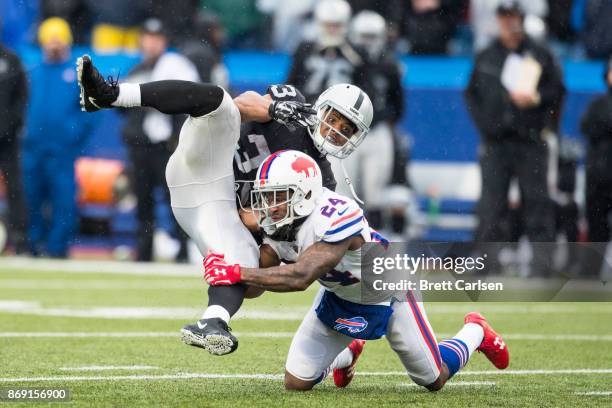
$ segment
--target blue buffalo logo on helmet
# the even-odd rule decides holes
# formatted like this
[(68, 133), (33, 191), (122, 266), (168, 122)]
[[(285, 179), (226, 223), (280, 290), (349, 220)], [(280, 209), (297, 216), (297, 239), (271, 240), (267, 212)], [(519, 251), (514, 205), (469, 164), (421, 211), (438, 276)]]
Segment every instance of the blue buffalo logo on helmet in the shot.
[(361, 316), (356, 317), (348, 318), (339, 318), (335, 320), (336, 325), (334, 326), (334, 330), (339, 330), (346, 329), (350, 333), (359, 333), (365, 330), (369, 323)]

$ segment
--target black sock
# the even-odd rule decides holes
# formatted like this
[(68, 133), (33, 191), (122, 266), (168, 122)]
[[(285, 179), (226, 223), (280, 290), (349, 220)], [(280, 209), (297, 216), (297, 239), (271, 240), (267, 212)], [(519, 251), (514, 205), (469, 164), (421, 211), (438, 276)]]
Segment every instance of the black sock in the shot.
[(223, 89), (215, 85), (197, 83), (188, 81), (174, 80), (164, 80), (145, 83), (140, 85), (141, 97), (141, 106), (152, 107), (163, 113), (170, 114), (187, 114), (196, 117), (205, 115), (217, 109), (220, 105), (223, 99), (224, 93)]
[(208, 290), (208, 306), (216, 305), (224, 308), (227, 310), (231, 317), (238, 311), (242, 304), (244, 299), (247, 286), (240, 284), (234, 284), (236, 285), (224, 286), (210, 286)]

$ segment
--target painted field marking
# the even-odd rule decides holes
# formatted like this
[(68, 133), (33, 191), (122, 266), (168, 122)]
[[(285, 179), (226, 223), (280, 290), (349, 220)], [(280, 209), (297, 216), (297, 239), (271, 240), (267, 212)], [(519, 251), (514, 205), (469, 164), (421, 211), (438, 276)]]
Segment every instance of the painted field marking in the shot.
[[(140, 319), (189, 320), (194, 319), (201, 314), (203, 308), (189, 307), (130, 307), (102, 306), (85, 308), (63, 307), (44, 307), (39, 302), (18, 300), (6, 301), (0, 300), (0, 312), (41, 316), (48, 316), (115, 319)], [(262, 309), (243, 309), (238, 312), (234, 319), (301, 321), (309, 309), (306, 307), (289, 307), (280, 312), (272, 309), (268, 310)]]
[(589, 396), (612, 396), (612, 391), (591, 391), (589, 392), (577, 392), (573, 393), (576, 395)]
[[(156, 375), (136, 375), (114, 376), (50, 376), (32, 377), (0, 378), (0, 383), (22, 382), (77, 381), (119, 381), (142, 380), (194, 379), (245, 379), (268, 380), (280, 380), (284, 378), (284, 374), (220, 374), (198, 373), (180, 373), (176, 374)], [(507, 375), (560, 375), (571, 374), (576, 375), (583, 374), (612, 374), (612, 369), (560, 369), (558, 370), (510, 370), (488, 371), (463, 371), (458, 373), (458, 375), (494, 375), (498, 376)], [(406, 376), (406, 372), (357, 372), (357, 376)]]
[[(122, 338), (173, 337), (180, 338), (180, 332), (178, 330), (171, 332), (0, 332), (0, 337), (11, 338), (72, 338)], [(292, 332), (232, 332), (237, 336), (259, 338), (291, 338), (295, 334)]]
[[(450, 381), (445, 384), (445, 387), (462, 387), (467, 386), (465, 387), (480, 386), (495, 386), (496, 384), (495, 382), (487, 381)], [(417, 384), (413, 383), (401, 383), (400, 386), (407, 387), (421, 387)]]
[[(21, 337), (26, 338), (82, 338), (94, 338), (98, 337), (103, 338), (114, 338), (167, 337), (179, 337), (180, 334), (178, 330), (169, 332), (0, 332), (0, 338), (17, 338)], [(503, 336), (507, 340), (518, 340), (567, 341), (581, 341), (604, 342), (612, 341), (612, 335), (591, 335), (539, 334), (516, 334), (510, 333)], [(295, 332), (234, 332), (233, 334), (239, 337), (262, 338), (292, 338)], [(446, 333), (439, 333), (438, 338), (447, 338), (453, 335)]]
[[(202, 308), (185, 306), (167, 307), (141, 307), (107, 306), (77, 307), (68, 306), (46, 307), (35, 301), (11, 300), (0, 300), (0, 312), (45, 316), (80, 317), (114, 319), (192, 319), (196, 316), (201, 315)], [(272, 320), (301, 321), (309, 308), (305, 306), (284, 308), (282, 312), (274, 309), (253, 309), (246, 307), (240, 310), (234, 319)], [(486, 307), (481, 309), (495, 313), (500, 312), (507, 313), (503, 310), (510, 310), (519, 313), (525, 312), (536, 313), (551, 313), (555, 309), (537, 308), (527, 308), (523, 309), (507, 306), (507, 309)], [(427, 306), (428, 311), (433, 314), (446, 313), (461, 314), (461, 305), (457, 305), (453, 311), (447, 310), (439, 305)], [(560, 306), (556, 313), (566, 313), (568, 310)], [(606, 314), (608, 310), (601, 305), (601, 314)], [(468, 310), (474, 306), (462, 305)]]
[(201, 264), (180, 264), (104, 261), (88, 261), (66, 260), (42, 259), (35, 259), (24, 257), (5, 257), (0, 260), (0, 270), (8, 270), (10, 269), (31, 272), (40, 272), (83, 273), (87, 274), (98, 273), (126, 275), (159, 276), (169, 276), (180, 277), (189, 276), (194, 277), (201, 276)]
[[(532, 375), (555, 375), (578, 374), (612, 374), (612, 369), (557, 369), (555, 370), (495, 370), (473, 371), (459, 371), (456, 375), (464, 376), (495, 375), (493, 376)], [(389, 372), (357, 372), (356, 375), (369, 376), (402, 376), (407, 374), (401, 371), (391, 371)]]
[(0, 279), (0, 288), (5, 289), (51, 290), (146, 290), (171, 289), (200, 290), (199, 286), (194, 286), (194, 280), (183, 278), (181, 279), (157, 279), (149, 281), (143, 279), (137, 280), (86, 280), (80, 279), (76, 280), (56, 279)]
[(62, 371), (99, 371), (122, 370), (155, 370), (160, 368), (155, 366), (141, 365), (119, 366), (102, 366), (94, 365), (92, 366), (70, 367), (60, 367), (59, 370)]

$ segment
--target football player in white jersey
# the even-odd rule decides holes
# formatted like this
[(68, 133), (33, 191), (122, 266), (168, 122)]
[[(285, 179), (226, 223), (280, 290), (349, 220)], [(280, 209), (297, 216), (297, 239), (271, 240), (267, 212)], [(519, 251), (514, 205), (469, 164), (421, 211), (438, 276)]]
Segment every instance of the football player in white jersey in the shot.
[[(264, 268), (245, 267), (225, 260), (223, 254), (209, 254), (205, 260), (205, 278), (210, 285), (227, 285), (239, 282), (271, 291), (284, 292), (304, 290), (317, 279), (322, 287), (293, 339), (286, 362), (285, 388), (295, 390), (308, 390), (323, 380), (333, 369), (335, 385), (345, 388), (352, 379), (356, 362), (362, 350), (364, 341), (378, 339), (384, 335), (414, 381), (432, 391), (441, 389), (447, 380), (465, 365), (474, 351), (482, 351), (496, 367), (502, 369), (509, 365), (508, 347), (481, 315), (472, 312), (465, 317), (465, 325), (455, 337), (437, 344), (422, 304), (408, 291), (406, 302), (392, 301), (375, 304), (363, 304), (361, 300), (361, 248), (364, 243), (384, 240), (368, 224), (356, 202), (322, 187), (321, 171), (313, 159), (300, 151), (286, 150), (271, 154), (259, 167), (252, 193), (252, 204), (259, 214), (258, 221), (267, 235), (262, 256), (272, 259), (279, 266)], [(321, 134), (336, 131), (324, 122), (320, 122)], [(279, 230), (284, 232), (279, 240)]]

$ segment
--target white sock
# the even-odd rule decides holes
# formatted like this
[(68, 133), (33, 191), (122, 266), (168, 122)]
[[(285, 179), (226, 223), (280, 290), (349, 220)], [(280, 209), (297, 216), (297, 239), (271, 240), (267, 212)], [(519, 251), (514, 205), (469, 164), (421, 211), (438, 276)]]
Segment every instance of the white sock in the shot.
[(121, 107), (136, 107), (141, 106), (141, 101), (140, 84), (123, 83), (119, 85), (120, 92), (116, 101), (112, 103), (112, 106)]
[(479, 325), (474, 323), (467, 323), (453, 338), (460, 340), (464, 342), (468, 349), (469, 355), (471, 358), (472, 353), (479, 347), (482, 342), (484, 338), (484, 332), (483, 328)]
[(212, 305), (207, 307), (201, 319), (218, 318), (224, 320), (228, 324), (230, 320), (230, 314), (226, 309), (221, 306), (217, 305)]
[(353, 360), (353, 352), (347, 347), (337, 356), (330, 367), (333, 369), (338, 368), (345, 368), (349, 366), (352, 362)]
[(345, 368), (349, 366), (352, 362), (353, 358), (353, 354), (351, 350), (347, 347), (341, 352), (337, 356), (329, 367), (324, 370), (320, 376), (316, 381), (316, 384), (324, 380), (334, 369), (339, 368)]

